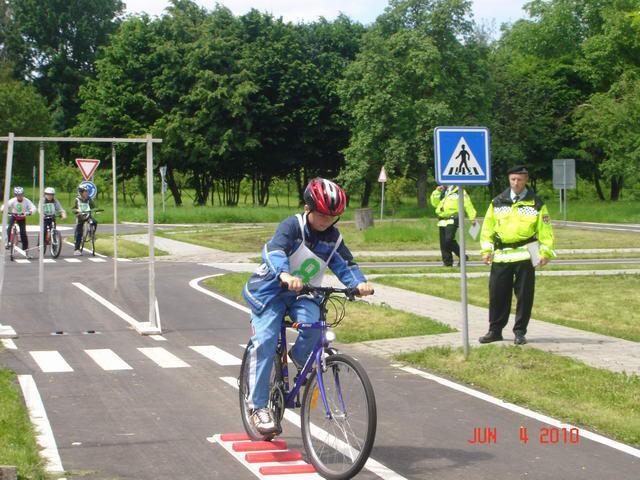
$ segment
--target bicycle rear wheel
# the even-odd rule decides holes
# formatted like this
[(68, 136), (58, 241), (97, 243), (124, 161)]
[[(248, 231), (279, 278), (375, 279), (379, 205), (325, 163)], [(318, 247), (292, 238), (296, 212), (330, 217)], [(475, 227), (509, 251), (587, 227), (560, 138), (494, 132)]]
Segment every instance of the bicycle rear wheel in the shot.
[(326, 398), (331, 413), (328, 419), (318, 383), (318, 372), (316, 367), (309, 380), (303, 396), (301, 422), (303, 443), (310, 460), (320, 475), (328, 479), (337, 480), (352, 478), (362, 469), (368, 459), (374, 443), (377, 425), (377, 413), (374, 392), (365, 370), (355, 359), (343, 354), (330, 355), (326, 360), (326, 370), (321, 372)]
[(52, 258), (58, 258), (61, 252), (61, 238), (60, 234), (57, 229), (53, 229), (50, 234), (51, 254)]
[(15, 246), (17, 234), (16, 230), (12, 229), (10, 233), (9, 243), (10, 245), (10, 260), (14, 262)]
[[(264, 435), (257, 431), (251, 421), (252, 407), (250, 403), (249, 379), (251, 358), (250, 351), (251, 342), (249, 342), (244, 353), (241, 366), (239, 379), (239, 399), (242, 422), (246, 432), (253, 440), (269, 440), (273, 438), (275, 434)], [(284, 411), (284, 396), (282, 378), (282, 368), (279, 356), (276, 354), (274, 357), (270, 381), (270, 395), (268, 407), (272, 410), (275, 420), (280, 424)]]

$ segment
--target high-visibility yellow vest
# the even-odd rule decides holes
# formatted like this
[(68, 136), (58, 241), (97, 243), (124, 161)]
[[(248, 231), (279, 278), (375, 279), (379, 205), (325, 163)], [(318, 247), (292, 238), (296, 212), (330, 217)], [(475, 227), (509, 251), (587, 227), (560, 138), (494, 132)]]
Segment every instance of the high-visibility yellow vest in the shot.
[[(439, 219), (438, 226), (443, 227), (454, 223), (458, 215), (458, 207), (459, 199), (458, 186), (452, 188), (448, 188), (443, 191), (435, 190), (431, 193), (430, 201)], [(470, 197), (466, 191), (464, 191), (464, 210), (471, 221), (475, 220), (477, 214)]]
[(482, 254), (494, 254), (493, 262), (506, 263), (531, 259), (529, 251), (525, 245), (536, 240), (539, 242), (539, 250), (540, 256), (549, 259), (555, 257), (553, 232), (547, 207), (542, 200), (529, 189), (524, 197), (513, 204), (510, 193), (510, 188), (492, 200), (484, 219), (480, 237)]

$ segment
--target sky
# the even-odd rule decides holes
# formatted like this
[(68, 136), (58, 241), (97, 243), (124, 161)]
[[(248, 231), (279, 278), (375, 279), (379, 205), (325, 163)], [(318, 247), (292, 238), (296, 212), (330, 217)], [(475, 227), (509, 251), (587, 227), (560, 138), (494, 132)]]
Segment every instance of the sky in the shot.
[[(236, 14), (244, 14), (253, 7), (261, 11), (268, 11), (276, 16), (281, 16), (288, 21), (311, 21), (323, 16), (328, 19), (333, 19), (341, 12), (352, 18), (365, 24), (373, 22), (377, 16), (384, 12), (388, 0), (236, 0), (196, 0), (197, 3), (207, 8), (213, 8), (216, 3), (223, 4)], [(474, 19), (482, 23), (494, 23), (496, 33), (503, 22), (512, 22), (525, 16), (521, 7), (530, 0), (473, 0)], [(169, 3), (168, 0), (124, 0), (127, 6), (126, 13), (138, 13), (145, 12), (151, 15), (159, 15)]]

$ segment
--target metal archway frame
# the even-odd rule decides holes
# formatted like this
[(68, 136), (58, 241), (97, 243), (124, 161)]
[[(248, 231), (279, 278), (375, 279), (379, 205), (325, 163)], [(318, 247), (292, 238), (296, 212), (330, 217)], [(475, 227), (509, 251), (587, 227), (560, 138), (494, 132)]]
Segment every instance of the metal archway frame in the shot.
[[(136, 329), (140, 334), (161, 334), (160, 320), (157, 310), (157, 302), (155, 290), (154, 200), (153, 177), (153, 143), (162, 143), (162, 139), (155, 139), (149, 134), (144, 138), (113, 138), (91, 137), (21, 137), (10, 133), (5, 137), (0, 137), (0, 141), (7, 142), (7, 152), (5, 169), (4, 206), (9, 202), (12, 174), (14, 142), (35, 142), (40, 143), (39, 165), (39, 198), (43, 199), (44, 181), (44, 144), (64, 142), (73, 143), (106, 143), (112, 145), (113, 210), (114, 274), (114, 289), (118, 288), (117, 229), (116, 161), (115, 144), (122, 143), (131, 143), (146, 144), (146, 168), (149, 248), (149, 295), (148, 322), (141, 323)], [(44, 243), (43, 216), (40, 214), (39, 243), (39, 293), (44, 292), (44, 266), (43, 251)], [(0, 300), (2, 296), (4, 283), (6, 258), (3, 253), (0, 263)], [(0, 325), (0, 337), (14, 337), (15, 333), (11, 327)], [(8, 216), (8, 212), (5, 207), (2, 214), (2, 236), (3, 240), (6, 231)]]

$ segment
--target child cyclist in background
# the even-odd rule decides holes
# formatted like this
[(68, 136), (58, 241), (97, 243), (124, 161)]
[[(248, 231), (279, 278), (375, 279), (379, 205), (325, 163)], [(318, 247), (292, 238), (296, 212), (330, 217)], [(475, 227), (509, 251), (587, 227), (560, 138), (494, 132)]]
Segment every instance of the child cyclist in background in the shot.
[[(346, 194), (340, 186), (328, 180), (316, 178), (309, 183), (303, 195), (305, 204), (304, 212), (287, 218), (278, 227), (272, 239), (265, 244), (262, 253), (263, 263), (250, 278), (243, 290), (243, 296), (252, 309), (251, 321), (253, 332), (250, 349), (249, 402), (253, 409), (251, 420), (256, 429), (263, 434), (279, 433), (271, 411), (267, 408), (269, 393), (269, 382), (281, 324), (287, 312), (294, 322), (313, 323), (319, 320), (319, 306), (313, 298), (296, 296), (305, 283), (320, 287), (325, 270), (328, 266), (345, 286), (358, 289), (360, 295), (370, 295), (374, 291), (358, 267), (335, 225), (346, 206)], [(299, 370), (303, 367), (322, 331), (315, 329), (308, 329), (300, 331), (294, 346), (290, 349), (289, 356)], [(282, 288), (281, 282), (288, 284), (288, 291)]]
[[(34, 204), (29, 199), (24, 196), (24, 188), (17, 186), (13, 188), (15, 197), (10, 199), (7, 206), (9, 217), (7, 232), (7, 242), (4, 248), (9, 249), (10, 246), (8, 242), (10, 232), (15, 222), (19, 225), (22, 247), (28, 259), (32, 257), (29, 252), (29, 245), (26, 227), (26, 217), (35, 213), (36, 209)], [(5, 205), (1, 206), (0, 211), (4, 210)]]

